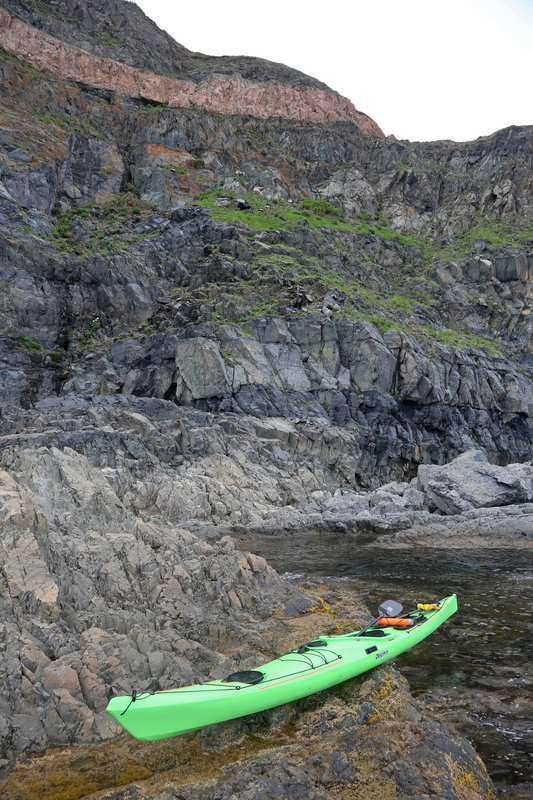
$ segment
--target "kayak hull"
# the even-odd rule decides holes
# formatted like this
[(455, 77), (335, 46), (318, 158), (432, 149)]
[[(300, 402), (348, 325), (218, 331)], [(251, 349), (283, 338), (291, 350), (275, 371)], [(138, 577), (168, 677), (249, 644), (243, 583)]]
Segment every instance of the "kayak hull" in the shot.
[(316, 642), (308, 643), (256, 669), (263, 676), (256, 685), (240, 681), (212, 681), (194, 686), (141, 694), (136, 697), (124, 696), (112, 698), (107, 707), (108, 713), (137, 739), (152, 741), (168, 738), (221, 722), (266, 710), (314, 694), (365, 672), (396, 657), (426, 638), (457, 610), (457, 599), (455, 593), (440, 601), (440, 608), (430, 611), (419, 612), (421, 621), (410, 628), (395, 629), (391, 628), (371, 629), (361, 636), (357, 633), (334, 636), (323, 636)]

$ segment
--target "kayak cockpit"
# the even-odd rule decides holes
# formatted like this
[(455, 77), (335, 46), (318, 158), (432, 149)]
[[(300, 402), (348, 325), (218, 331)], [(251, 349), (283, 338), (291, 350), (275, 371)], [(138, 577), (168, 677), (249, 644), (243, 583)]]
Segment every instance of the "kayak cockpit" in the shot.
[(254, 685), (260, 683), (264, 678), (264, 673), (258, 670), (246, 670), (240, 671), (231, 674), (222, 680), (222, 682), (227, 683), (233, 682)]

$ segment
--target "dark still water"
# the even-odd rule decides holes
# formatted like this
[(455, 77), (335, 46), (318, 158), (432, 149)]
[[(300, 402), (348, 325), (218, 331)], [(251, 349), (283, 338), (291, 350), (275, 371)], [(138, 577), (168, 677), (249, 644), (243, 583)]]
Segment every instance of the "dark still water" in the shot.
[(439, 720), (449, 722), (470, 739), (486, 763), (493, 778), (502, 787), (508, 785), (511, 797), (526, 797), (516, 784), (530, 784), (533, 791), (533, 550), (493, 550), (417, 548), (390, 549), (358, 544), (348, 535), (307, 534), (268, 536), (239, 541), (242, 546), (264, 556), (280, 573), (317, 578), (327, 584), (353, 590), (374, 612), (384, 599), (396, 599), (409, 609), (419, 602), (430, 602), (457, 591), (460, 611), (432, 636), (396, 660), (396, 665), (409, 681), (413, 693)]

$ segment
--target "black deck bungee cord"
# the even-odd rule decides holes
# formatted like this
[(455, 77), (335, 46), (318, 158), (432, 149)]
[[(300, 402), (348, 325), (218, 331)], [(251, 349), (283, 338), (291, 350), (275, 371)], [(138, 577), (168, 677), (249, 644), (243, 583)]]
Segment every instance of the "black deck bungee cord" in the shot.
[[(246, 688), (250, 688), (259, 684), (246, 684), (243, 686), (229, 686), (221, 684), (205, 683), (207, 684), (199, 684), (197, 688), (177, 688), (173, 690), (158, 690), (148, 691), (138, 694), (136, 690), (132, 690), (132, 698), (120, 716), (124, 715), (133, 702), (138, 702), (160, 693), (166, 693), (170, 694), (175, 693), (199, 693), (206, 694), (210, 692), (231, 691), (239, 691)], [(287, 657), (297, 653), (297, 648), (284, 656), (279, 657), (278, 661), (293, 661), (305, 664), (306, 668), (293, 672), (260, 681), (263, 685), (273, 681), (278, 681), (316, 669), (322, 665), (314, 665), (310, 658), (307, 654), (298, 654), (305, 659), (289, 658)], [(339, 660), (342, 660), (343, 656), (327, 648), (321, 648), (333, 654), (335, 658), (328, 661), (326, 655), (316, 650), (312, 651), (323, 659), (322, 666), (332, 664)]]

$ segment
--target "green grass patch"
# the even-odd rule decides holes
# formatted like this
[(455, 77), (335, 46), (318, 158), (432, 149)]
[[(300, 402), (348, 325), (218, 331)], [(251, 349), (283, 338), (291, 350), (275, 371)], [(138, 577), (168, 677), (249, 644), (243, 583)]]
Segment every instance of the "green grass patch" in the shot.
[(413, 335), (417, 335), (441, 343), (450, 347), (456, 347), (460, 348), (469, 347), (476, 349), (481, 349), (489, 353), (498, 354), (502, 354), (501, 348), (491, 340), (481, 336), (449, 329), (442, 330), (423, 325), (413, 328)]
[(105, 34), (101, 33), (96, 35), (99, 42), (106, 47), (110, 48), (114, 48), (121, 45), (120, 41), (112, 36)]
[(255, 261), (253, 267), (263, 269), (273, 268), (281, 271), (288, 270), (301, 272), (302, 266), (300, 262), (293, 256), (286, 254), (272, 253), (260, 257)]
[[(135, 244), (150, 237), (151, 233), (141, 233), (130, 228), (129, 223), (137, 222), (156, 214), (165, 215), (149, 203), (140, 200), (137, 196), (135, 187), (131, 184), (121, 193), (117, 195), (109, 202), (101, 205), (94, 203), (78, 207), (56, 215), (56, 220), (49, 239), (55, 246), (64, 251), (80, 255), (97, 252), (108, 252), (114, 250), (126, 249), (130, 245)], [(85, 219), (92, 224), (87, 226), (85, 234), (82, 238), (72, 227), (73, 218)]]
[(54, 116), (42, 113), (33, 108), (29, 113), (34, 117), (44, 122), (49, 125), (52, 125), (66, 131), (75, 131), (85, 135), (103, 139), (103, 135), (91, 126), (81, 120), (77, 120), (65, 113), (59, 112)]
[(328, 201), (323, 199), (304, 197), (300, 202), (302, 207), (313, 214), (320, 217), (329, 216), (343, 219), (344, 217), (343, 211)]
[(353, 308), (346, 307), (335, 313), (335, 317), (342, 319), (356, 319), (370, 322), (379, 330), (382, 335), (389, 330), (403, 331), (411, 335), (415, 338), (431, 340), (452, 348), (463, 348), (467, 347), (479, 350), (483, 350), (488, 353), (502, 355), (502, 349), (491, 340), (481, 336), (464, 332), (448, 329), (442, 330), (423, 325), (404, 323), (400, 324), (395, 321), (380, 315), (367, 313)]
[(380, 315), (363, 312), (350, 307), (346, 307), (340, 311), (334, 312), (334, 316), (338, 319), (367, 321), (374, 325), (382, 335), (389, 330), (395, 330), (400, 331), (405, 330), (405, 325), (401, 325), (395, 321)]
[(443, 247), (427, 245), (427, 255), (430, 261), (448, 261), (459, 258), (466, 258), (479, 251), (478, 244), (482, 243), (489, 248), (506, 248), (516, 246), (520, 247), (533, 243), (533, 222), (521, 222), (511, 223), (500, 220), (486, 221), (481, 224), (477, 225), (466, 231), (449, 244)]
[(102, 324), (99, 318), (94, 318), (91, 322), (87, 328), (83, 333), (83, 342), (88, 343), (102, 327)]
[(251, 307), (248, 311), (236, 318), (235, 322), (240, 323), (247, 322), (254, 318), (264, 316), (275, 314), (278, 312), (278, 304), (280, 297), (278, 295)]
[[(353, 275), (349, 269), (336, 268), (317, 257), (310, 257), (298, 251), (285, 253), (268, 253), (257, 257), (253, 265), (255, 270), (264, 272), (268, 276), (269, 268), (287, 275), (316, 297), (328, 291), (333, 291), (340, 302), (346, 300), (358, 309), (367, 312), (397, 312), (413, 315), (418, 307), (431, 305), (433, 301), (428, 295), (411, 285), (412, 281), (404, 287), (403, 292), (380, 288), (362, 282), (360, 278)], [(396, 281), (391, 275), (390, 286), (403, 287), (403, 281), (400, 276)]]
[(16, 342), (17, 347), (24, 350), (29, 351), (42, 350), (41, 345), (37, 342), (28, 338), (28, 336), (24, 334), (20, 334)]
[[(401, 234), (391, 228), (385, 219), (378, 215), (373, 218), (366, 214), (362, 214), (355, 217), (348, 217), (338, 208), (325, 200), (306, 198), (297, 203), (291, 203), (278, 199), (268, 199), (257, 193), (249, 192), (239, 195), (218, 189), (214, 189), (205, 192), (193, 201), (207, 210), (213, 218), (228, 222), (240, 223), (250, 228), (264, 231), (289, 229), (305, 222), (312, 228), (326, 228), (336, 231), (344, 231), (356, 234), (367, 234), (388, 239), (393, 239), (410, 246), (418, 246), (421, 241), (415, 237)], [(238, 197), (242, 197), (251, 208), (245, 209), (238, 208), (232, 202)], [(220, 200), (229, 200), (231, 205), (220, 205)]]
[(172, 171), (178, 174), (187, 175), (189, 174), (187, 169), (185, 167), (172, 163), (166, 163), (159, 168), (165, 171)]
[(54, 125), (58, 127), (65, 128), (66, 126), (62, 121), (49, 115), (43, 114), (34, 110), (29, 113), (33, 116), (48, 124)]
[(398, 294), (394, 294), (389, 296), (386, 295), (380, 299), (384, 305), (396, 311), (411, 312), (414, 305), (426, 305), (425, 303), (421, 303), (419, 299)]
[(422, 302), (419, 295), (424, 293), (417, 292), (415, 296), (403, 295), (383, 290), (378, 290), (364, 285), (356, 279), (350, 276), (344, 276), (331, 270), (322, 272), (319, 279), (325, 286), (346, 296), (351, 300), (359, 305), (375, 307), (390, 311), (412, 313), (416, 306), (427, 306), (429, 302)]
[[(252, 287), (248, 292), (244, 286), (240, 293), (232, 294), (226, 291), (221, 292), (213, 304), (213, 310), (209, 317), (209, 321), (225, 323), (245, 323), (255, 318), (270, 315), (280, 315), (280, 310), (285, 302), (284, 291), (270, 288), (269, 296), (265, 296), (265, 292), (255, 292)], [(228, 305), (226, 301), (233, 299), (239, 300)]]
[(54, 116), (50, 114), (43, 114), (34, 108), (29, 112), (31, 116), (44, 122), (48, 125), (52, 125), (64, 131), (75, 131), (86, 136), (91, 136), (97, 139), (104, 139), (103, 135), (93, 127), (82, 120), (76, 119), (60, 111)]

